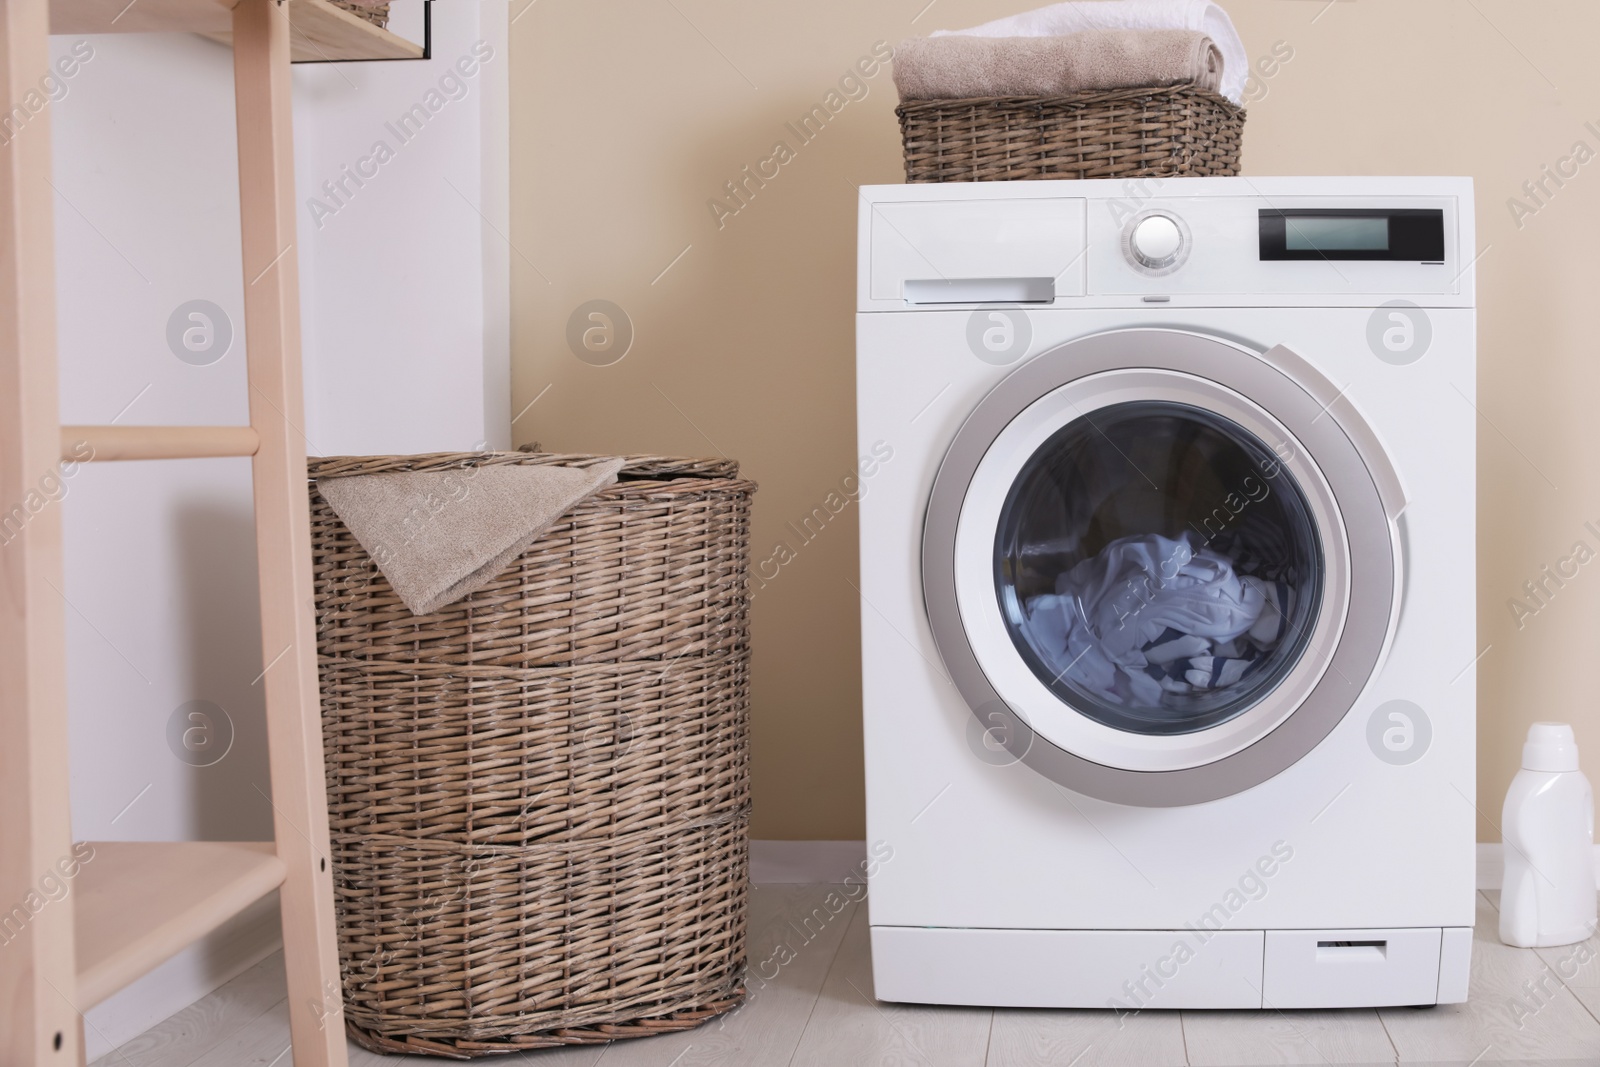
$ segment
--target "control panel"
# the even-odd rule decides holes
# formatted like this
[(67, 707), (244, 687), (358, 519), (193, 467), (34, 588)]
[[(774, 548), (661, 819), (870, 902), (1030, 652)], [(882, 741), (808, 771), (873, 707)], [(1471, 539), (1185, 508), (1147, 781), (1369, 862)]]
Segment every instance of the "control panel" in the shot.
[[(1462, 217), (1452, 182), (1470, 197), (1470, 183), (1454, 179), (1202, 179), (1112, 180), (863, 187), (861, 303), (863, 311), (1008, 304), (1068, 308), (1087, 305), (1210, 304), (1223, 297), (1233, 304), (1261, 306), (1366, 306), (1375, 298), (1404, 297), (1428, 306), (1472, 306), (1472, 219)], [(1347, 186), (1349, 191), (1328, 195), (1329, 186)]]

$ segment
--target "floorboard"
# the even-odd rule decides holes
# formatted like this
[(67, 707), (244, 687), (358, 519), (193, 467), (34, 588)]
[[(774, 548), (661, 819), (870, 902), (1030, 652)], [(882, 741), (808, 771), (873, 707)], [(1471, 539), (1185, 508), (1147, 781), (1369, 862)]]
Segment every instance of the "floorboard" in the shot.
[(282, 952), (277, 952), (225, 984), (206, 997), (121, 1046), (95, 1063), (112, 1067), (163, 1067), (192, 1064), (285, 999), (285, 974)]
[(692, 1032), (613, 1044), (605, 1056), (604, 1067), (706, 1067), (710, 1065), (738, 1065), (742, 1067), (785, 1067), (790, 1061), (858, 906), (839, 886), (773, 885), (752, 889), (747, 1001), (733, 1012)]
[(1397, 1054), (1376, 1011), (1370, 1009), (1333, 1011), (1279, 1011), (1270, 1009), (1258, 1012), (1230, 1011), (1186, 1011), (1182, 1013), (1185, 1042), (1192, 1067), (1248, 1067), (1277, 1064), (1358, 1064), (1394, 1062)]
[(979, 1008), (940, 1008), (881, 1003), (874, 1001), (866, 910), (861, 908), (854, 916), (793, 1057), (792, 1067), (838, 1067), (843, 1064), (914, 1065), (921, 1067), (983, 1067), (993, 1011)]
[(1143, 1011), (1118, 1017), (1109, 1011), (1025, 1009), (998, 1009), (994, 1014), (986, 1067), (1059, 1067), (1066, 1064), (1085, 1067), (1137, 1064), (1152, 1067), (1181, 1067), (1186, 1061), (1182, 1021), (1177, 1011)]
[(1380, 1009), (1379, 1014), (1403, 1063), (1451, 1062), (1478, 1063), (1573, 1061), (1600, 1062), (1600, 1025), (1570, 991), (1558, 982), (1548, 982), (1549, 993), (1534, 1001), (1527, 992), (1545, 973), (1545, 964), (1534, 951), (1508, 947), (1498, 940), (1498, 915), (1488, 898), (1480, 893), (1476, 915), (1468, 1003), (1424, 1008)]

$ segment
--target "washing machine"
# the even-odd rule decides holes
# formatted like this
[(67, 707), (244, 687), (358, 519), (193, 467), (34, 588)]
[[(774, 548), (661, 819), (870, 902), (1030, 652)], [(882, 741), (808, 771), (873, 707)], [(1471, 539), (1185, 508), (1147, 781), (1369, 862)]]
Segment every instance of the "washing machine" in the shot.
[(1469, 179), (1257, 177), (872, 186), (861, 189), (857, 324), (861, 626), (873, 975), (878, 999), (919, 1003), (1092, 1008), (1322, 1008), (1449, 1003), (1466, 999), (1475, 910), (1475, 369), (1472, 188)]

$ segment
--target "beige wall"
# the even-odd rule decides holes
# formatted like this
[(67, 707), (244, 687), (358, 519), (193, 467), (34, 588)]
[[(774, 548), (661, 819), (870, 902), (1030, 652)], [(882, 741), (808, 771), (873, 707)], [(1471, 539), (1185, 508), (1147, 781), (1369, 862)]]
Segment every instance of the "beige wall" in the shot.
[[(779, 838), (854, 838), (863, 835), (854, 510), (848, 508), (806, 544), (791, 530), (854, 468), (853, 295), (856, 185), (901, 180), (892, 82), (883, 70), (807, 145), (784, 127), (823, 99), (875, 43), (1006, 14), (1023, 5), (992, 0), (941, 0), (912, 25), (919, 4), (821, 0), (803, 6), (711, 0), (555, 0), (528, 7), (513, 26), (513, 404), (515, 440), (565, 449), (733, 455), (759, 483), (754, 542), (758, 561), (783, 541), (795, 552), (755, 597), (755, 835)], [(1587, 565), (1519, 628), (1507, 601), (1581, 540), (1599, 550), (1600, 503), (1594, 459), (1595, 309), (1600, 303), (1600, 258), (1577, 243), (1600, 234), (1600, 162), (1590, 163), (1517, 225), (1506, 202), (1582, 142), (1600, 151), (1600, 4), (1562, 0), (1522, 8), (1506, 0), (1234, 0), (1229, 6), (1252, 57), (1286, 41), (1294, 57), (1264, 83), (1246, 130), (1246, 174), (1468, 174), (1477, 180), (1480, 259), (1479, 636), (1481, 839), (1498, 840), (1498, 813), (1526, 724), (1541, 717), (1574, 720), (1592, 772), (1600, 765), (1600, 712), (1591, 693), (1600, 562)], [(570, 313), (597, 297), (624, 308), (637, 334), (625, 359), (601, 368), (577, 360), (564, 339)], [(795, 154), (735, 215), (718, 219), (708, 205), (743, 168), (769, 158), (781, 139)]]

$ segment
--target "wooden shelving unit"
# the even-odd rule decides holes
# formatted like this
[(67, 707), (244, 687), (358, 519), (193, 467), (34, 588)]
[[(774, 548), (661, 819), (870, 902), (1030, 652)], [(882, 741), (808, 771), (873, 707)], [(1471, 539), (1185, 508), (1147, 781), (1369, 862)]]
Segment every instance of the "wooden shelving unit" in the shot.
[[(195, 33), (231, 45), (235, 0), (138, 0), (130, 5), (127, 0), (50, 0), (50, 27), (53, 34), (151, 33), (164, 32)], [(324, 0), (285, 0), (275, 5), (290, 25), (291, 62), (305, 62), (422, 59), (423, 46), (406, 40)]]
[(230, 43), (234, 55), (243, 260), (250, 425), (229, 427), (62, 427), (58, 415), (52, 168), (47, 108), (36, 113), (25, 134), (0, 143), (0, 519), (31, 498), (63, 459), (81, 459), (86, 441), (96, 461), (252, 456), (266, 707), (276, 841), (268, 843), (99, 842), (85, 863), (70, 828), (60, 507), (27, 508), (0, 545), (0, 1066), (13, 1067), (83, 1064), (83, 1013), (278, 888), (281, 900), (294, 1063), (299, 1067), (345, 1067), (346, 1049), (341, 1010), (318, 697), (300, 350), (290, 62), (424, 58), (425, 49), (319, 0), (0, 0), (0, 101), (24, 101), (50, 66), (49, 34), (192, 32)]

